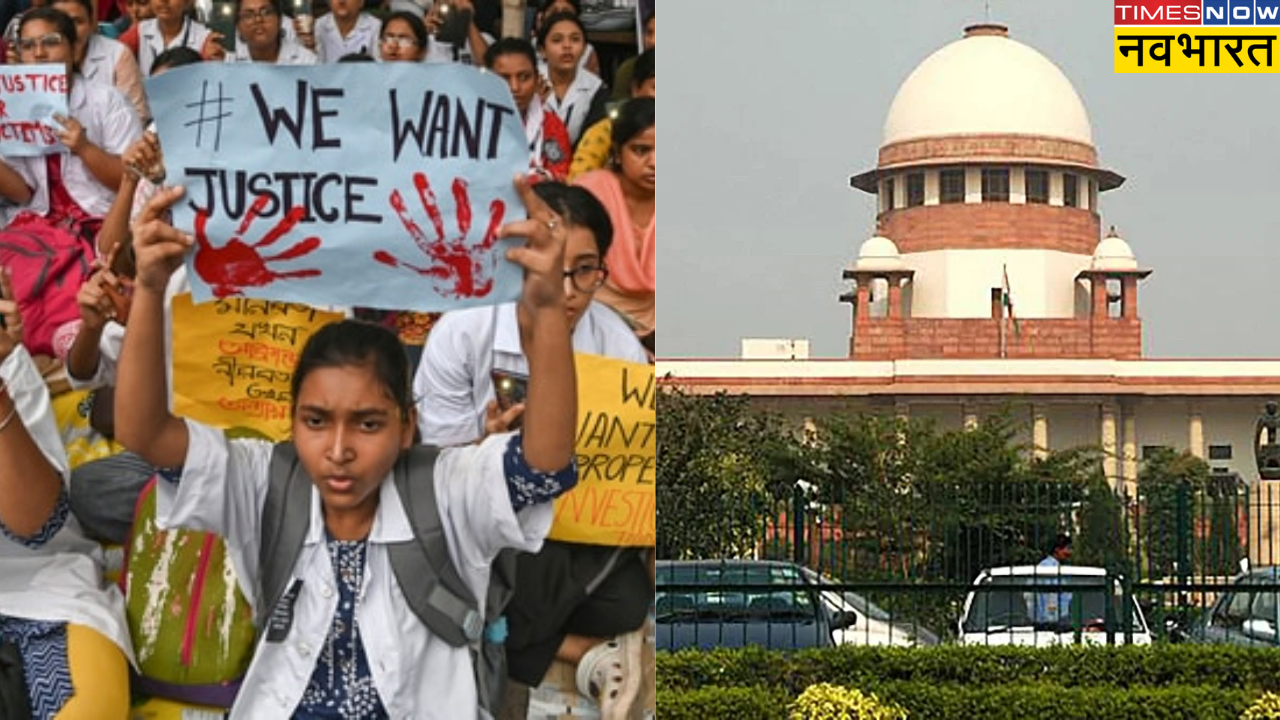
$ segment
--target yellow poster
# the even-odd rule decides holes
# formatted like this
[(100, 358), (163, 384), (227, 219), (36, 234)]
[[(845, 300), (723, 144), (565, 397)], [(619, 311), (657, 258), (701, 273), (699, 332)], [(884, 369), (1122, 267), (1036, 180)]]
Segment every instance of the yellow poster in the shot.
[(173, 355), (174, 413), (248, 435), (260, 435), (276, 442), (290, 436), (290, 382), (297, 357), (309, 336), (322, 325), (341, 319), (343, 315), (298, 304), (237, 297), (194, 305), (189, 293), (173, 298), (173, 347), (181, 350)]
[(654, 368), (650, 365), (633, 363), (591, 355), (579, 354), (575, 356), (578, 390), (578, 421), (576, 447), (579, 480), (576, 487), (555, 501), (555, 519), (548, 537), (555, 540), (588, 544), (620, 546), (651, 546), (655, 544), (655, 451), (656, 441)]

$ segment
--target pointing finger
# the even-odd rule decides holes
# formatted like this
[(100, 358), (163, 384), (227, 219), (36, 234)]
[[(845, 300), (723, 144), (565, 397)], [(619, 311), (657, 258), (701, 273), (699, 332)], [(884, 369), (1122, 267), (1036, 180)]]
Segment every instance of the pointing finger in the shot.
[(136, 226), (159, 220), (185, 193), (185, 189), (182, 185), (161, 189), (143, 208), (135, 222)]

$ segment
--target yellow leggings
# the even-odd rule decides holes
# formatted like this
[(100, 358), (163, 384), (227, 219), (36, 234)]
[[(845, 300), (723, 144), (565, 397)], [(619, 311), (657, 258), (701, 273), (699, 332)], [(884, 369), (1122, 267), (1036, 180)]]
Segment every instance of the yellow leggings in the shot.
[(67, 628), (67, 651), (73, 694), (54, 720), (125, 720), (129, 714), (129, 684), (127, 660), (119, 648), (105, 636), (88, 627), (68, 623)]

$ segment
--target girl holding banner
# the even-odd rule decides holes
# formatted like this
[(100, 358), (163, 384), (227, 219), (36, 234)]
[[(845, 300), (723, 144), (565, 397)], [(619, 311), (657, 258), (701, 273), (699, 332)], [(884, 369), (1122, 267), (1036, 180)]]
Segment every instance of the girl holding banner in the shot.
[[(65, 66), (68, 115), (54, 117), (61, 127), (54, 129), (62, 146), (45, 156), (0, 158), (0, 196), (18, 206), (18, 212), (0, 235), (0, 263), (14, 270), (16, 296), (27, 322), (24, 343), (34, 355), (53, 355), (52, 338), (58, 326), (79, 316), (75, 293), (90, 271), (96, 233), (113, 200), (125, 170), (120, 155), (142, 132), (140, 121), (127, 100), (111, 86), (86, 82), (75, 70), (74, 49), (78, 35), (73, 21), (63, 13), (48, 7), (29, 10), (20, 20), (18, 47), (20, 62), (30, 65), (55, 63)], [(59, 82), (51, 74), (49, 83)]]
[[(311, 484), (308, 538), (290, 569), (291, 585), (277, 598), (264, 598), (258, 561), (273, 446), (265, 441), (229, 439), (219, 430), (169, 412), (164, 381), (163, 304), (170, 275), (194, 246), (194, 239), (158, 219), (182, 194), (181, 188), (162, 190), (132, 227), (139, 271), (118, 377), (119, 392), (131, 402), (116, 407), (118, 438), (162, 470), (156, 514), (161, 525), (197, 528), (223, 534), (246, 596), (272, 612), (230, 718), (318, 717), (483, 718), (468, 648), (450, 645), (414, 615), (391, 569), (393, 547), (413, 536), (391, 472), (413, 441), (415, 422), (405, 357), (396, 337), (378, 326), (349, 320), (325, 326), (308, 340), (292, 373), (292, 444)], [(565, 241), (561, 219), (520, 181), (516, 185), (530, 217), (505, 224), (498, 234), (528, 240), (507, 255), (526, 270), (519, 312), (530, 364), (528, 429), (476, 445), (440, 451), (432, 480), (448, 550), (473, 597), (484, 597), (490, 561), (505, 547), (536, 551), (552, 520), (551, 499), (576, 484), (573, 450), (576, 388), (561, 273)]]
[[(547, 540), (536, 554), (522, 553), (515, 560), (515, 593), (505, 611), (509, 632), (506, 643), (509, 677), (530, 688), (529, 716), (557, 715), (548, 708), (565, 706), (558, 687), (544, 680), (555, 659), (577, 667), (577, 689), (584, 702), (599, 704), (602, 720), (620, 720), (627, 717), (641, 684), (641, 629), (654, 592), (641, 548), (598, 546)], [(492, 377), (524, 378), (529, 369), (521, 346), (515, 303), (446, 312), (428, 338), (422, 362), (413, 381), (423, 442), (439, 446), (464, 445), (515, 426), (525, 409), (521, 403), (504, 408)], [(567, 230), (563, 289), (575, 351), (645, 364), (646, 353), (622, 319), (592, 297), (609, 275), (604, 261), (614, 234), (606, 209), (587, 190), (544, 180), (533, 189), (561, 218)]]

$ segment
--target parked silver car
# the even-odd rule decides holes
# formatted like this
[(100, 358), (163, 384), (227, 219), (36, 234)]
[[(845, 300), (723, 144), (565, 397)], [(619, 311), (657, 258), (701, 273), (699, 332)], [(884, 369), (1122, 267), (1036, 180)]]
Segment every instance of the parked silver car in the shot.
[[(1255, 647), (1280, 647), (1280, 601), (1280, 567), (1260, 567), (1237, 574), (1231, 581), (1231, 588), (1220, 595), (1208, 611), (1181, 634), (1191, 642), (1232, 644)], [(1182, 639), (1177, 634), (1174, 639)]]
[(833, 638), (837, 644), (915, 647), (939, 645), (939, 637), (928, 628), (896, 617), (859, 594), (851, 591), (839, 589), (836, 583), (807, 568), (801, 570), (811, 583), (820, 589), (820, 597), (833, 616), (843, 614), (851, 617), (852, 624), (833, 631)]

